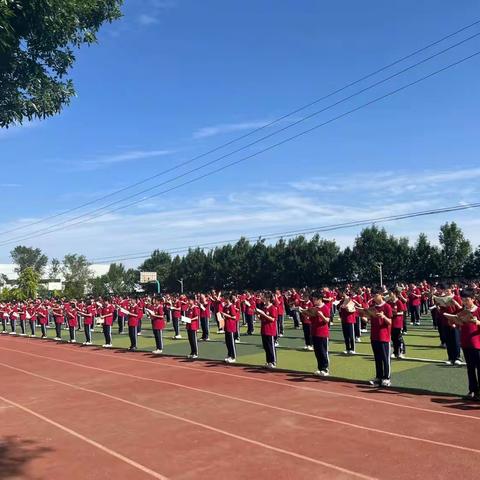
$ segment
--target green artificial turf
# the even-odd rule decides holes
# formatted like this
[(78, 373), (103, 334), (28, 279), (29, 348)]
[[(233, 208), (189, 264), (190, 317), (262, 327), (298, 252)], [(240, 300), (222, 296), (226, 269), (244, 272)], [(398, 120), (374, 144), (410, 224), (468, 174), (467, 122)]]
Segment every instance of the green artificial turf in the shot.
[[(427, 391), (433, 393), (456, 394), (460, 395), (466, 393), (467, 388), (466, 367), (450, 367), (445, 365), (446, 357), (446, 350), (441, 348), (437, 331), (432, 328), (431, 319), (424, 316), (421, 327), (408, 326), (408, 334), (404, 336), (407, 347), (406, 359), (400, 360), (392, 359), (392, 385), (396, 387)], [(342, 353), (345, 348), (339, 322), (337, 317), (332, 328), (329, 347), (330, 353), (330, 380), (339, 379), (364, 382), (374, 377), (375, 370), (369, 338), (369, 334), (363, 334), (361, 343), (356, 344), (357, 356), (346, 356)], [(279, 339), (280, 346), (277, 350), (278, 361), (277, 368), (310, 373), (316, 370), (316, 360), (313, 352), (303, 350), (303, 330), (294, 330), (292, 320), (287, 317), (285, 336)], [(260, 366), (266, 362), (257, 323), (255, 335), (249, 336), (245, 335), (245, 326), (241, 330), (241, 343), (237, 345), (237, 363)], [(199, 358), (212, 360), (223, 361), (226, 355), (226, 348), (223, 334), (217, 334), (215, 324), (211, 321), (210, 342), (199, 342)], [(172, 340), (173, 330), (169, 323), (164, 333), (164, 355), (187, 356), (190, 351), (185, 331), (182, 326), (182, 340)], [(138, 339), (138, 351), (152, 351), (156, 347), (148, 319), (143, 321), (144, 329)], [(128, 335), (117, 335), (117, 325), (113, 325), (113, 345), (117, 348), (127, 348), (130, 344)], [(94, 345), (102, 345), (104, 341), (102, 333), (98, 329), (93, 335)], [(80, 330), (77, 334), (77, 342), (82, 343), (85, 337)], [(48, 331), (48, 338), (54, 338), (55, 330), (51, 327)], [(68, 340), (68, 331), (62, 330), (62, 340)]]

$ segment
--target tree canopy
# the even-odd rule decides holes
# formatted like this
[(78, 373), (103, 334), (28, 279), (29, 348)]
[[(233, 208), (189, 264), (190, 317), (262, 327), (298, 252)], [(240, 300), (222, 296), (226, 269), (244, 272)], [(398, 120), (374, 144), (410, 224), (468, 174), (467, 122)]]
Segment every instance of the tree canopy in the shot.
[(103, 23), (113, 21), (121, 16), (120, 7), (124, 0), (0, 0), (0, 128), (39, 118), (44, 118), (58, 113), (70, 100), (75, 94), (74, 84), (67, 76), (75, 61), (75, 50), (84, 44), (90, 45), (96, 41), (98, 31)]

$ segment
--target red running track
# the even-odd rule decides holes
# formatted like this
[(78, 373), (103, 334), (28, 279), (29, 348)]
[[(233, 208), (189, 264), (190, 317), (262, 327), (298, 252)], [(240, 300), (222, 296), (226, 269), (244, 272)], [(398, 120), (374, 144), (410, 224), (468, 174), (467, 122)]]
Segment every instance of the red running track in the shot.
[(468, 407), (451, 398), (372, 390), (354, 384), (330, 382), (307, 376), (221, 365), (210, 362), (186, 362), (180, 359), (83, 347), (9, 336), (0, 338), (0, 420), (0, 478), (5, 479), (103, 479), (116, 477), (120, 479), (243, 479), (247, 478), (284, 479), (345, 479), (349, 478), (401, 480), (427, 477), (435, 479), (477, 479), (480, 468), (480, 407)]

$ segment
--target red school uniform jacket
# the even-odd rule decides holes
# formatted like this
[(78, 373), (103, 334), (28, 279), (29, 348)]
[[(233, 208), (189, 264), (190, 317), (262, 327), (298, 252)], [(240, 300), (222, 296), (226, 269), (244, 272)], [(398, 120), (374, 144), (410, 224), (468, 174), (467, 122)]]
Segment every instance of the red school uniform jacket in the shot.
[(96, 315), (97, 310), (95, 306), (93, 305), (88, 305), (85, 309), (86, 313), (84, 316), (84, 324), (87, 325), (93, 325), (94, 316)]
[(164, 308), (162, 304), (157, 304), (159, 305), (156, 305), (153, 311), (156, 316), (152, 317), (152, 329), (157, 330), (163, 330), (165, 327)]
[(403, 322), (404, 318), (403, 313), (406, 309), (405, 303), (398, 299), (394, 302), (388, 302), (388, 303), (392, 309), (392, 328), (401, 329), (403, 328)]
[(200, 309), (198, 306), (194, 305), (194, 306), (188, 309), (186, 313), (186, 316), (191, 319), (197, 317), (196, 320), (192, 320), (191, 323), (186, 323), (186, 328), (187, 330), (196, 331), (199, 329), (199, 321)]
[(236, 306), (232, 304), (225, 306), (224, 311), (229, 315), (233, 316), (235, 318), (233, 319), (225, 317), (224, 330), (226, 332), (231, 333), (235, 333), (237, 330), (237, 318), (238, 310)]
[[(312, 307), (318, 313), (315, 315), (310, 315), (311, 327), (311, 336), (318, 337), (329, 338), (329, 320), (330, 310), (328, 304), (324, 304), (320, 307)], [(327, 319), (326, 321), (319, 315), (320, 311)]]
[[(468, 323), (463, 323), (461, 326), (460, 335), (460, 339), (461, 347), (465, 349), (473, 349), (480, 350), (480, 326), (470, 322)], [(480, 320), (480, 308), (475, 306), (475, 310), (471, 312), (477, 320)]]
[(76, 311), (72, 309), (72, 307), (68, 305), (64, 307), (68, 325), (70, 327), (77, 327), (78, 325)]
[(104, 318), (104, 325), (108, 326), (112, 326), (113, 324), (113, 314), (115, 310), (114, 306), (110, 304), (106, 304), (101, 310), (101, 314)]
[(37, 316), (38, 320), (41, 325), (46, 325), (48, 322), (48, 313), (47, 309), (43, 306), (41, 306), (37, 308)]
[[(371, 341), (391, 342), (391, 325), (387, 324), (383, 318), (376, 317), (372, 317), (370, 322), (371, 324)], [(387, 318), (392, 319), (392, 309), (390, 305), (385, 302), (379, 305), (373, 305), (377, 312), (383, 312)]]
[(128, 308), (128, 310), (130, 313), (128, 316), (128, 326), (131, 327), (138, 327), (139, 323), (138, 311), (136, 305), (133, 306)]
[(416, 295), (421, 295), (421, 290), (418, 288), (416, 288), (412, 290), (414, 291), (409, 291), (408, 296), (409, 304), (412, 306), (419, 306), (421, 303), (421, 297), (416, 297)]
[(265, 307), (264, 312), (269, 316), (275, 318), (272, 322), (268, 320), (261, 315), (260, 314), (261, 328), (261, 335), (277, 336), (277, 322), (278, 312), (277, 308), (273, 304), (269, 304), (271, 305)]

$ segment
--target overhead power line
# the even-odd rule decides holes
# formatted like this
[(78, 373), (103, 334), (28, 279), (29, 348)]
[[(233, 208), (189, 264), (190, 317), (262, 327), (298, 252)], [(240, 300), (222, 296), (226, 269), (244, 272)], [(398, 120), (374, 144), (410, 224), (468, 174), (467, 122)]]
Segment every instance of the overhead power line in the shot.
[(475, 21), (418, 49), (374, 71), (335, 90), (302, 106), (295, 109), (263, 125), (218, 146), (210, 150), (181, 163), (112, 192), (77, 206), (47, 217), (15, 227), (11, 229), (0, 232), (1, 236), (49, 221), (79, 210), (107, 199), (148, 182), (154, 179), (171, 172), (238, 142), (270, 127), (308, 108), (382, 72), (431, 48), (459, 34), (480, 24), (480, 20)]
[[(281, 232), (243, 236), (247, 240), (261, 240), (287, 238), (306, 234), (324, 233), (342, 229), (407, 219), (412, 218), (422, 217), (472, 209), (480, 207), (480, 202), (472, 203), (419, 211), (387, 216), (377, 217), (362, 220), (333, 224), (297, 230), (290, 230)], [(161, 252), (176, 254), (187, 252), (192, 249), (210, 249), (235, 242), (239, 241), (239, 238), (180, 247), (165, 250), (157, 249)], [(152, 251), (147, 252), (139, 252), (115, 256), (94, 258), (89, 261), (103, 264), (104, 261), (112, 262), (126, 260), (146, 259), (152, 255)]]
[[(17, 242), (39, 237), (82, 224), (105, 215), (119, 211), (193, 183), (202, 179), (220, 172), (228, 168), (271, 150), (329, 124), (396, 94), (445, 71), (461, 64), (479, 55), (480, 50), (472, 54), (418, 79), (389, 92), (361, 105), (336, 116), (328, 120), (296, 134), (251, 154), (226, 164), (213, 170), (162, 191), (156, 193), (99, 214), (67, 225), (66, 224), (78, 218), (81, 218), (92, 213), (72, 218), (67, 221), (52, 225), (45, 229), (30, 233), (23, 237), (19, 237), (10, 239), (0, 242), (0, 247)], [(209, 162), (205, 165), (194, 169), (189, 172), (182, 174), (167, 182), (180, 178), (199, 169), (216, 162), (218, 159)], [(108, 206), (97, 209), (102, 210)], [(60, 228), (53, 228), (58, 226), (63, 226)]]

